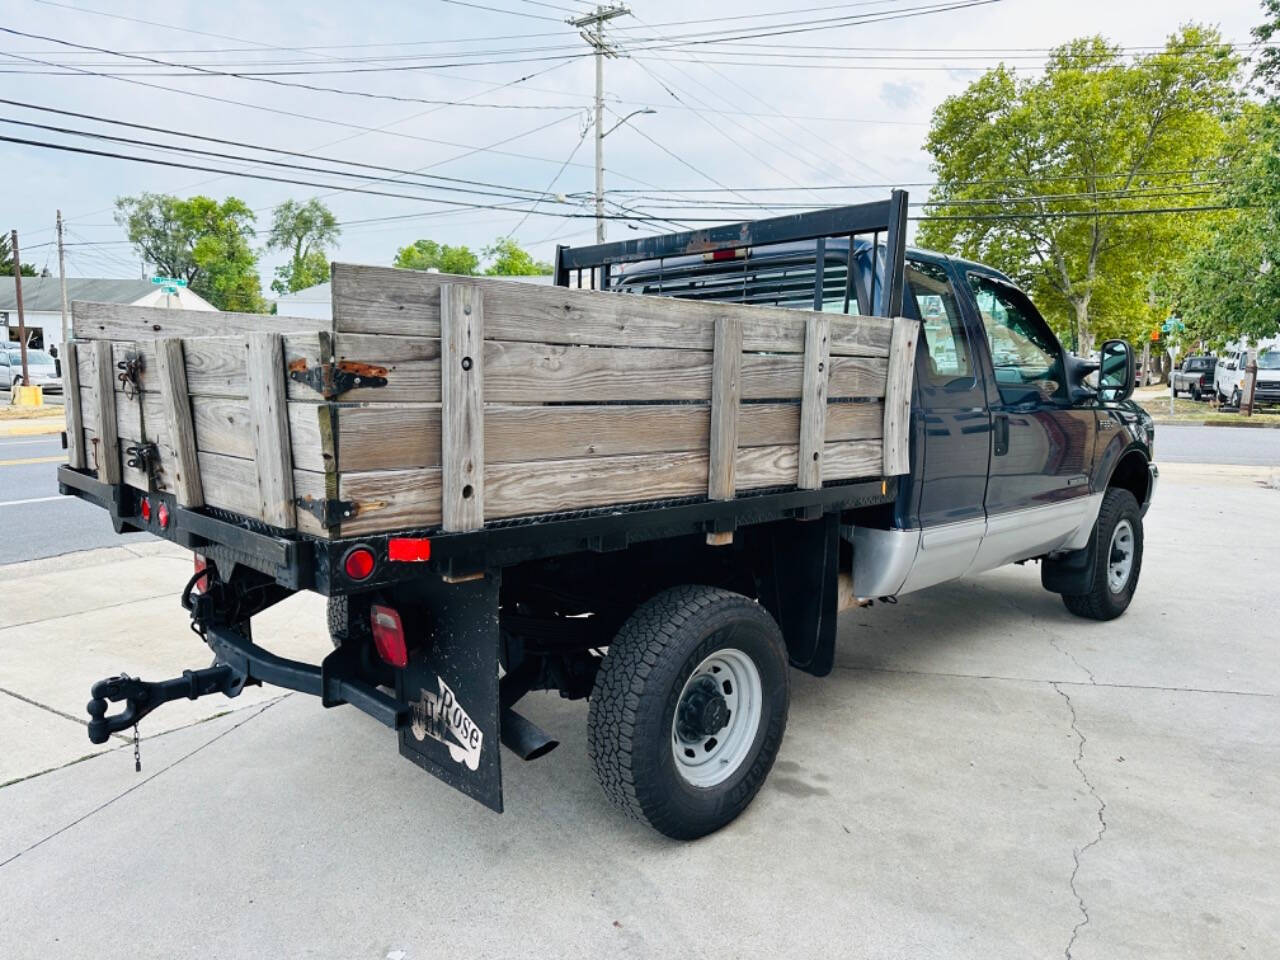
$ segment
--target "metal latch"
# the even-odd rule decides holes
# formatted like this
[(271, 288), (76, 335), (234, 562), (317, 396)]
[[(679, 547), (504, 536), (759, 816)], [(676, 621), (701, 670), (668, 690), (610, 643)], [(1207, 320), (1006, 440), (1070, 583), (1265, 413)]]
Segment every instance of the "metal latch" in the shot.
[(329, 529), (355, 517), (358, 513), (358, 505), (353, 501), (319, 498), (307, 496), (295, 498), (295, 505), (300, 509), (306, 510), (318, 519), (322, 527)]
[(305, 358), (300, 358), (289, 364), (289, 375), (292, 380), (306, 385), (327, 399), (332, 399), (352, 389), (359, 387), (370, 388), (387, 386), (388, 368), (355, 361), (328, 362), (308, 367)]
[(159, 452), (156, 443), (148, 442), (126, 447), (125, 452), (130, 458), (125, 462), (131, 468), (140, 470), (150, 478), (154, 478), (159, 462)]
[(122, 391), (128, 399), (134, 399), (140, 387), (139, 380), (144, 368), (143, 357), (137, 353), (130, 353), (122, 360), (117, 363), (117, 367), (121, 372), (116, 376), (121, 384)]

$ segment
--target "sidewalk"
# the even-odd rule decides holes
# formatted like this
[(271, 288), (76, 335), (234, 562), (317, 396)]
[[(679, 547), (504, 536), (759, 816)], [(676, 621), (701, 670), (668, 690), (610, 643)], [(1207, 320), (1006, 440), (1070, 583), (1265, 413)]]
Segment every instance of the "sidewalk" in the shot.
[(10, 437), (52, 435), (61, 433), (65, 427), (63, 408), (59, 407), (36, 408), (28, 412), (23, 410), (21, 416), (16, 408), (8, 407), (0, 407), (0, 437)]
[[(83, 552), (0, 567), (0, 675), (0, 730), (5, 731), (5, 749), (0, 752), (0, 786), (129, 743), (124, 734), (99, 747), (87, 741), (85, 708), (91, 681), (124, 672), (147, 679), (164, 679), (180, 674), (182, 669), (207, 666), (212, 657), (190, 630), (188, 617), (178, 600), (191, 571), (191, 553), (165, 541), (155, 541)], [(254, 618), (276, 653), (288, 657), (317, 662), (328, 650), (323, 597), (305, 592)], [(217, 697), (171, 703), (141, 722), (144, 765), (146, 760), (146, 738), (276, 698), (282, 691), (252, 687), (233, 700)]]

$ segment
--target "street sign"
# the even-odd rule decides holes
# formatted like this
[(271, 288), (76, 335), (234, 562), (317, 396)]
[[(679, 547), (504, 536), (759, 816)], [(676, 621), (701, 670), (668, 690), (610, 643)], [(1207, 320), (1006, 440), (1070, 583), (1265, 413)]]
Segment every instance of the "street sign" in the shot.
[(179, 278), (171, 278), (159, 276), (153, 276), (150, 281), (156, 285), (163, 285), (177, 287), (187, 287), (187, 280)]
[(1161, 335), (1161, 328), (1156, 328), (1151, 331), (1150, 338), (1151, 342), (1159, 342)]
[(1185, 324), (1175, 317), (1171, 317), (1162, 324), (1162, 331), (1166, 333), (1174, 332), (1175, 330), (1180, 332), (1185, 330)]

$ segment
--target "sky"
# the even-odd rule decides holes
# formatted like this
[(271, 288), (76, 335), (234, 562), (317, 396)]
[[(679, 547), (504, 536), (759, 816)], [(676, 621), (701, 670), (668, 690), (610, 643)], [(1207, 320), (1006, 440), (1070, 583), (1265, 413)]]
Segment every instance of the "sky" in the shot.
[[(319, 184), (289, 184), (0, 142), (0, 229), (18, 229), (24, 261), (56, 271), (55, 209), (67, 220), (68, 275), (126, 277), (147, 273), (113, 219), (114, 198), (143, 191), (241, 198), (257, 213), (259, 247), (269, 230), (272, 209), (284, 199), (321, 196), (343, 226), (332, 260), (388, 265), (399, 248), (423, 237), (479, 249), (508, 234), (546, 260), (557, 245), (593, 243), (593, 141), (589, 124), (596, 67), (589, 46), (565, 18), (590, 7), (582, 0), (390, 0), (354, 5), (347, 0), (139, 4), (101, 0), (4, 0), (0, 13), (0, 31), (0, 99), (0, 128), (0, 135)], [(701, 3), (635, 0), (605, 31), (617, 54), (605, 61), (606, 129), (635, 110), (647, 110), (609, 132), (604, 141), (606, 189), (611, 200), (608, 240), (771, 214), (770, 202), (822, 206), (881, 198), (896, 184), (923, 200), (931, 177), (924, 139), (935, 107), (1000, 61), (1030, 75), (1040, 71), (1047, 48), (1096, 32), (1138, 54), (1192, 20), (1217, 26), (1228, 40), (1245, 45), (1261, 14), (1256, 0), (1227, 0), (1208, 6), (1195, 0), (810, 0)], [(14, 125), (15, 120), (203, 149), (211, 155), (194, 155)], [(177, 132), (303, 153), (300, 158), (175, 137)], [(29, 109), (30, 105), (155, 127), (148, 131)], [(334, 177), (328, 160), (360, 163), (359, 177)], [(260, 264), (264, 288), (281, 257), (268, 251)], [(314, 168), (308, 171), (254, 164), (262, 159)]]

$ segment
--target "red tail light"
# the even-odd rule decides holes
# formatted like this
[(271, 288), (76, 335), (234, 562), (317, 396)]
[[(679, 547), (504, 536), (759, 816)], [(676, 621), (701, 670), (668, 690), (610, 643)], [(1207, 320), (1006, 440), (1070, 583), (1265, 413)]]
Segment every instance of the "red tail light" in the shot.
[(354, 548), (348, 552), (344, 560), (344, 569), (348, 577), (354, 580), (363, 580), (368, 578), (373, 572), (375, 565), (375, 556), (370, 548), (361, 546)]
[(431, 550), (431, 541), (427, 538), (393, 538), (388, 541), (388, 559), (397, 562), (424, 562), (430, 560)]
[(377, 653), (388, 664), (395, 667), (406, 667), (408, 662), (407, 647), (402, 623), (398, 612), (392, 608), (375, 604), (371, 609), (371, 627)]
[[(206, 557), (198, 553), (193, 553), (194, 563), (194, 573), (201, 573), (208, 568), (208, 562)], [(193, 594), (201, 592), (200, 585), (203, 581), (203, 577), (196, 581), (192, 589)]]
[(162, 503), (158, 506), (157, 514), (159, 525), (162, 530), (166, 530), (169, 524), (170, 518), (170, 514), (166, 504)]
[(141, 517), (144, 521), (149, 523), (152, 515), (152, 508), (149, 498), (145, 497), (141, 499), (139, 512)]

